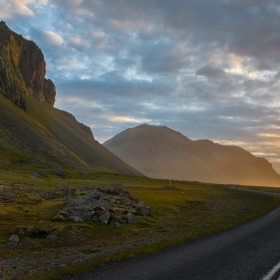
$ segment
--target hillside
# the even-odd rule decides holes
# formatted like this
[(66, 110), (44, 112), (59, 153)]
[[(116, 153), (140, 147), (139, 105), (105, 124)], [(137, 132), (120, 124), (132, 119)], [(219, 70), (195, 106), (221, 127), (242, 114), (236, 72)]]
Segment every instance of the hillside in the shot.
[(127, 163), (144, 174), (149, 177), (156, 178), (196, 181), (218, 183), (259, 185), (280, 186), (280, 175), (276, 173), (272, 166), (266, 159), (253, 156), (252, 154), (239, 147), (219, 145), (208, 140), (193, 141), (180, 133), (165, 127), (152, 126), (144, 124), (131, 129), (127, 129), (104, 143), (103, 145)]
[(90, 128), (80, 123), (69, 113), (54, 108), (56, 89), (52, 81), (45, 78), (46, 66), (43, 55), (39, 47), (33, 42), (27, 40), (10, 30), (4, 22), (0, 22), (0, 138), (0, 150), (9, 150), (14, 157), (18, 154), (29, 156), (46, 158), (48, 161), (70, 166), (76, 168), (102, 167), (124, 174), (142, 175), (121, 160), (95, 140)]

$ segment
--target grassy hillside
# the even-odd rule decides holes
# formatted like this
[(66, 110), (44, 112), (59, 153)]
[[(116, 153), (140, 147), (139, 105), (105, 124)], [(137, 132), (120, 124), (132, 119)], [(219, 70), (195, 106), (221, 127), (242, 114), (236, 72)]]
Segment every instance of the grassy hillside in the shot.
[(93, 138), (74, 117), (71, 117), (54, 108), (49, 103), (41, 103), (36, 99), (30, 96), (26, 98), (28, 106), (28, 114), (24, 112), (0, 94), (0, 143), (10, 152), (6, 152), (6, 157), (11, 156), (11, 157), (21, 155), (21, 157), (28, 156), (45, 158), (45, 161), (63, 166), (71, 166), (80, 169), (92, 167), (102, 167), (126, 174), (142, 175), (122, 161), (106, 149)]

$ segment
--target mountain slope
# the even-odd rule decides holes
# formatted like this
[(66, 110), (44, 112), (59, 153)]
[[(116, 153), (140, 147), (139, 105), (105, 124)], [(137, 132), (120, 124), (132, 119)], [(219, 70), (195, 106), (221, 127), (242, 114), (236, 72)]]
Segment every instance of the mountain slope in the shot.
[(214, 143), (208, 140), (193, 141), (180, 133), (165, 127), (150, 126), (145, 124), (136, 127), (132, 129), (128, 129), (115, 136), (103, 144), (107, 148), (130, 165), (149, 177), (156, 178), (172, 179), (209, 182), (218, 183), (261, 185), (280, 186), (280, 176), (273, 169), (271, 164), (263, 158), (259, 158), (238, 147), (225, 146)]
[(57, 162), (74, 167), (104, 167), (123, 174), (127, 174), (142, 175), (105, 148), (94, 139), (90, 128), (78, 122), (75, 117), (68, 113), (57, 109), (53, 107), (55, 101), (56, 89), (52, 81), (45, 79), (46, 67), (43, 54), (38, 46), (34, 42), (26, 40), (22, 36), (15, 33), (8, 28), (4, 22), (0, 22), (0, 134), (0, 150), (4, 150), (7, 148), (27, 156), (29, 155), (46, 158), (50, 161)]

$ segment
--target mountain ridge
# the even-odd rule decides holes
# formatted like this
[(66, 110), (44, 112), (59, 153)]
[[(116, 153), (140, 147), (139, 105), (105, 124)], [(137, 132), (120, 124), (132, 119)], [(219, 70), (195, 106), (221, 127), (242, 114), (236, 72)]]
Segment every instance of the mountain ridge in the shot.
[(227, 146), (215, 143), (210, 140), (192, 140), (182, 134), (164, 126), (152, 126), (145, 124), (123, 131), (102, 144), (122, 159), (148, 177), (166, 179), (173, 179), (214, 183), (244, 184), (249, 185), (267, 185), (280, 186), (280, 175), (272, 168), (272, 164), (263, 158), (256, 157), (249, 152), (237, 146)]

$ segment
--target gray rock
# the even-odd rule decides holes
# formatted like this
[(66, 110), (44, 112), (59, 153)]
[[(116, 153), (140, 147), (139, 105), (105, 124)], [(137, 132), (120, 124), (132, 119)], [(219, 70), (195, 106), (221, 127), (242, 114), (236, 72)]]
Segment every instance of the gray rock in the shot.
[(109, 222), (111, 215), (107, 212), (106, 212), (100, 216), (99, 217), (99, 221), (100, 221), (107, 224)]
[(75, 195), (76, 191), (74, 188), (70, 188), (66, 185), (60, 185), (55, 191), (58, 197), (73, 196)]
[(67, 217), (68, 216), (63, 215), (61, 212), (57, 214), (54, 218), (56, 220), (64, 221), (68, 220)]
[(52, 240), (54, 240), (58, 238), (57, 236), (57, 232), (53, 232), (49, 234), (46, 238)]
[(115, 221), (112, 225), (118, 229), (124, 228), (123, 227), (120, 223)]
[(137, 218), (133, 213), (129, 212), (128, 214), (127, 212), (126, 219), (127, 219), (127, 223), (129, 223), (129, 224), (134, 222), (138, 220)]
[(29, 199), (32, 203), (37, 204), (41, 202), (42, 202), (43, 199), (42, 198), (40, 195), (36, 195), (38, 196), (29, 197)]
[(1, 192), (0, 193), (0, 200), (7, 202), (11, 202), (15, 200), (16, 197), (18, 197), (18, 195), (12, 191), (6, 188)]
[(12, 237), (9, 238), (9, 242), (15, 243), (19, 243), (19, 239), (18, 235), (14, 234), (10, 236)]
[(24, 235), (26, 231), (26, 228), (20, 228), (17, 230), (17, 234), (22, 235)]
[(83, 222), (84, 221), (81, 217), (77, 216), (72, 216), (72, 219), (76, 222)]
[(62, 177), (64, 178), (66, 174), (66, 171), (62, 169), (58, 168), (54, 170), (53, 169), (53, 174), (57, 176)]

